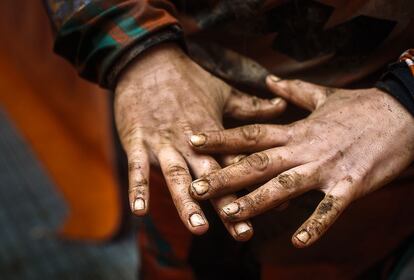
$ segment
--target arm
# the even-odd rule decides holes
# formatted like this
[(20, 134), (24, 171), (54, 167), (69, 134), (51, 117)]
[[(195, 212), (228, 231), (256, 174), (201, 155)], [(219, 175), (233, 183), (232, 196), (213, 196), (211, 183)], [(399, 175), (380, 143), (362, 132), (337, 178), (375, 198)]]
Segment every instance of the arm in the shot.
[[(207, 72), (192, 61), (187, 56), (176, 44), (165, 42), (182, 39), (178, 24), (174, 16), (174, 6), (168, 1), (123, 1), (119, 0), (71, 1), (48, 0), (57, 29), (55, 51), (72, 63), (83, 77), (109, 88), (113, 88), (115, 92), (115, 118), (119, 135), (128, 158), (129, 170), (129, 195), (131, 211), (137, 215), (145, 215), (149, 208), (149, 176), (150, 164), (159, 166), (165, 178), (174, 203), (184, 224), (193, 233), (202, 235), (208, 228), (208, 223), (198, 203), (189, 196), (188, 188), (193, 174), (197, 177), (212, 172), (220, 167), (217, 161), (211, 156), (200, 155), (192, 151), (187, 141), (187, 136), (191, 133), (210, 128), (222, 129), (222, 115), (226, 113), (240, 119), (273, 117), (283, 110), (286, 104), (280, 97), (272, 101), (259, 99), (239, 92)], [(224, 222), (225, 226), (236, 240), (248, 240), (252, 235), (252, 228), (248, 220), (239, 222)], [(214, 207), (218, 209), (236, 199), (234, 194), (211, 200)]]

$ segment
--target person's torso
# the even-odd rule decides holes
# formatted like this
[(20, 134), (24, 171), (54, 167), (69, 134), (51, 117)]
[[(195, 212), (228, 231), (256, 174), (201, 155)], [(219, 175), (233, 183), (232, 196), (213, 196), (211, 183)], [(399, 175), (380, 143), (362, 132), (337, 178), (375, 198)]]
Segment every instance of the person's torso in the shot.
[[(411, 17), (414, 13), (414, 0), (323, 0), (319, 1), (311, 0), (243, 0), (198, 1), (177, 1), (180, 20), (188, 37), (195, 39), (201, 47), (206, 44), (214, 43), (219, 49), (214, 56), (226, 56), (226, 48), (252, 59), (265, 67), (269, 71), (285, 77), (297, 77), (329, 85), (342, 86), (365, 77), (381, 68), (387, 63), (396, 59), (401, 52), (412, 46), (413, 23)], [(222, 66), (218, 67), (232, 69), (231, 65)], [(221, 71), (235, 71), (221, 69)]]

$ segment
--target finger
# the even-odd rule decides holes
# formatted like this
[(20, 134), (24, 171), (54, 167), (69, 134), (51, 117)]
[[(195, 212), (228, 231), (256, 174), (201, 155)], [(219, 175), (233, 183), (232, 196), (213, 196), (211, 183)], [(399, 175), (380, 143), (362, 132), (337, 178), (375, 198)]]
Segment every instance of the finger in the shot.
[(227, 220), (237, 221), (242, 220), (256, 216), (276, 207), (281, 205), (290, 199), (310, 190), (319, 184), (319, 165), (313, 163), (300, 166), (289, 170), (279, 175), (254, 191), (238, 199), (232, 203), (227, 205), (222, 208), (221, 215)]
[(191, 184), (191, 195), (197, 199), (204, 199), (221, 196), (222, 195), (235, 192), (246, 187), (271, 179), (274, 175), (301, 164), (301, 158), (296, 156), (296, 151), (289, 147), (285, 147), (281, 148), (277, 148), (253, 154), (243, 159), (237, 163), (207, 175), (195, 181)]
[(263, 99), (237, 91), (234, 88), (225, 106), (224, 111), (225, 114), (236, 119), (243, 120), (250, 120), (254, 119), (257, 120), (270, 119), (275, 117), (281, 114), (285, 109), (287, 105), (286, 101), (281, 98), (267, 99)]
[(272, 75), (267, 77), (266, 82), (270, 90), (274, 93), (293, 103), (298, 106), (308, 110), (312, 111), (319, 107), (325, 102), (328, 94), (326, 93), (336, 89), (332, 89), (310, 83), (300, 80), (283, 80), (277, 77)]
[(349, 182), (345, 181), (338, 183), (334, 189), (342, 190), (337, 193), (333, 191), (325, 196), (311, 216), (302, 225), (295, 233), (292, 238), (292, 242), (295, 247), (300, 248), (306, 247), (312, 244), (320, 238), (329, 228), (350, 203), (349, 195), (344, 194), (343, 190), (349, 188)]
[(204, 234), (208, 229), (208, 223), (202, 210), (198, 203), (192, 199), (188, 191), (189, 186), (191, 183), (191, 177), (185, 161), (179, 153), (173, 147), (164, 147), (158, 152), (158, 157), (162, 171), (166, 181), (174, 203), (181, 219), (188, 229), (195, 234)]
[[(196, 176), (199, 177), (210, 173), (219, 170), (220, 168), (219, 164), (212, 158), (208, 156), (204, 155), (198, 155), (190, 153), (188, 154), (192, 156), (185, 157), (188, 162)], [(224, 218), (220, 217), (225, 227), (235, 240), (242, 241), (246, 241), (250, 239), (253, 235), (253, 227), (249, 221), (243, 221), (235, 223), (223, 220)], [(225, 205), (229, 204), (237, 199), (237, 195), (226, 195), (219, 198), (213, 199), (211, 201), (213, 207), (218, 212)]]
[(227, 153), (225, 154), (233, 153), (254, 152), (278, 146), (286, 145), (290, 138), (289, 126), (275, 125), (262, 125), (254, 124), (226, 130), (205, 132), (201, 134), (192, 135), (190, 138), (190, 143), (194, 149), (201, 152), (220, 153)]
[[(222, 221), (228, 232), (232, 235), (235, 240), (240, 241), (248, 241), (253, 236), (254, 232), (253, 227), (250, 221), (246, 219), (246, 220), (235, 222), (228, 221), (224, 219), (220, 214), (219, 216)], [(218, 214), (224, 206), (236, 201), (238, 197), (235, 195), (226, 195), (219, 198), (211, 199), (212, 204), (215, 209)]]
[(246, 155), (241, 154), (239, 155), (225, 155), (219, 158), (222, 165), (222, 166), (226, 166), (225, 167), (236, 163), (243, 159), (244, 158), (248, 156)]
[(150, 165), (148, 155), (146, 148), (144, 144), (141, 140), (137, 140), (133, 141), (130, 141), (128, 146), (125, 147), (126, 152), (128, 160), (129, 186), (129, 199), (131, 211), (136, 215), (140, 216), (144, 215), (148, 212), (149, 206), (149, 175)]
[[(247, 155), (236, 155), (238, 156), (230, 155), (226, 155), (221, 157), (222, 166), (226, 167), (237, 163), (241, 161), (243, 159), (247, 157)], [(256, 185), (247, 186), (245, 189), (245, 190), (250, 191), (252, 191), (259, 187), (259, 185), (255, 184)]]

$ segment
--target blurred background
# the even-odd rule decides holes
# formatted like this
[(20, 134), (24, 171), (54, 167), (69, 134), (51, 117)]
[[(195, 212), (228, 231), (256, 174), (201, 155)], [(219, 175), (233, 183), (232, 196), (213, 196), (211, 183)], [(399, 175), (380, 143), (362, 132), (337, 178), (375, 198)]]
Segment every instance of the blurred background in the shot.
[(0, 1), (0, 116), (0, 279), (137, 279), (139, 258), (134, 233), (121, 224), (122, 216), (121, 198), (114, 149), (113, 129), (111, 125), (110, 94), (79, 79), (71, 67), (59, 57), (53, 54), (53, 33), (41, 0), (21, 0), (17, 1)]

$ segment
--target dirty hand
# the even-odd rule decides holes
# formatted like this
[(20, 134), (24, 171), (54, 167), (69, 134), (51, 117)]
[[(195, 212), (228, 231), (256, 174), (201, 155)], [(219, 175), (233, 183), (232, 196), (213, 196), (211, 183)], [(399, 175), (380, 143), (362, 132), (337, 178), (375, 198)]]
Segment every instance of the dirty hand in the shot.
[[(194, 152), (188, 143), (189, 135), (208, 129), (221, 129), (223, 113), (239, 119), (263, 118), (274, 117), (285, 108), (286, 102), (279, 98), (264, 100), (241, 93), (202, 69), (185, 55), (178, 47), (172, 44), (165, 44), (153, 48), (140, 57), (123, 73), (117, 85), (115, 95), (115, 113), (116, 123), (120, 138), (128, 158), (129, 170), (129, 198), (132, 212), (138, 215), (146, 214), (149, 207), (149, 176), (150, 164), (159, 165), (165, 178), (174, 203), (185, 226), (194, 234), (201, 234), (208, 230), (208, 223), (199, 205), (190, 195), (188, 190), (192, 180), (191, 174), (197, 177), (210, 173), (221, 167), (212, 157)], [(226, 222), (225, 226), (236, 239), (243, 240), (250, 238), (252, 231), (251, 225), (247, 221), (235, 223)], [(212, 200), (213, 206), (218, 209), (236, 199), (233, 194)]]
[(414, 118), (392, 97), (376, 88), (356, 90), (349, 90), (328, 88), (297, 80), (281, 80), (273, 76), (267, 78), (268, 87), (280, 96), (312, 112), (309, 117), (289, 125), (252, 125), (221, 131), (207, 131), (190, 137), (194, 149), (199, 152), (210, 153), (254, 153), (237, 163), (212, 173), (192, 183), (190, 190), (193, 197), (199, 199), (214, 198), (259, 183), (265, 184), (222, 208), (220, 214), (223, 219), (229, 221), (238, 221), (247, 219), (260, 214), (310, 190), (315, 189), (322, 191), (326, 195), (314, 212), (300, 227), (292, 237), (293, 244), (297, 247), (306, 247), (320, 238), (351, 202), (383, 186), (403, 171), (414, 158)]

